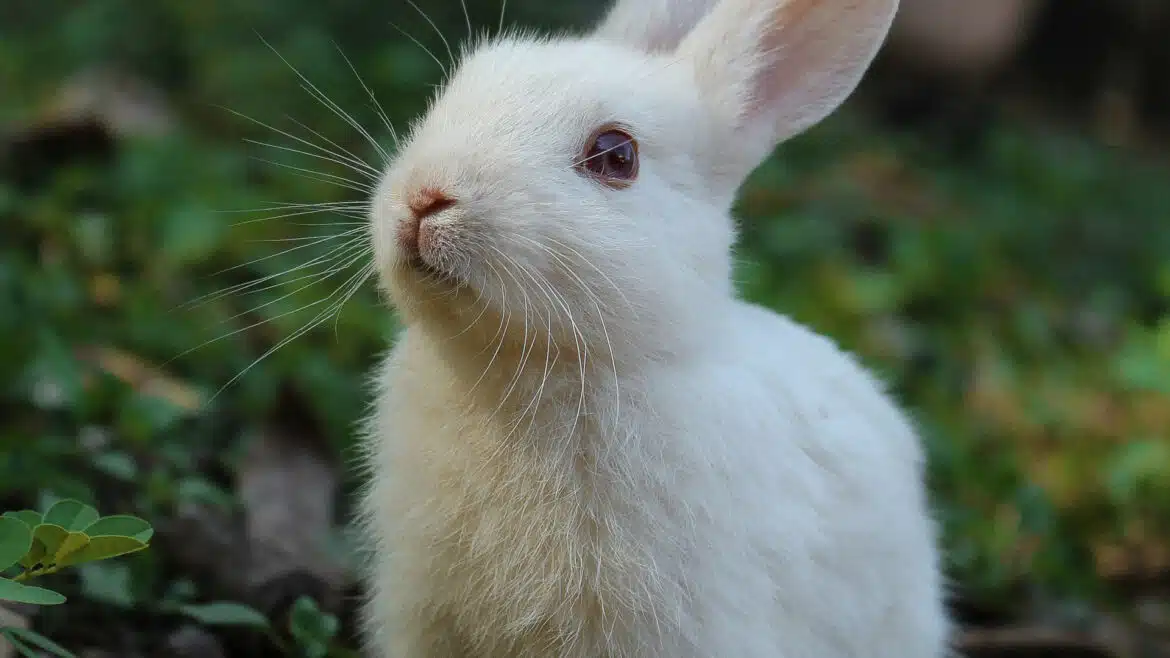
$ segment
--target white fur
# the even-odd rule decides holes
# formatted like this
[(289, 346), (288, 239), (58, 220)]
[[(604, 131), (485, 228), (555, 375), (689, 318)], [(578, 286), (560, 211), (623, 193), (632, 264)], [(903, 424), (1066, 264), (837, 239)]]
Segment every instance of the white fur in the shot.
[[(382, 283), (407, 324), (379, 374), (379, 399), (368, 429), (372, 479), (363, 506), (374, 559), (366, 624), (373, 652), (381, 658), (520, 656), (722, 658), (940, 658), (948, 636), (935, 534), (924, 491), (922, 453), (913, 429), (872, 378), (830, 342), (770, 311), (736, 300), (731, 282), (732, 200), (743, 178), (781, 141), (820, 120), (850, 95), (883, 39), (897, 0), (720, 0), (623, 0), (593, 34), (551, 40), (514, 36), (483, 44), (466, 57), (387, 173), (374, 200), (372, 226)], [(640, 143), (641, 173), (626, 190), (603, 186), (572, 167), (593, 130), (609, 121), (627, 126)], [(428, 220), (433, 237), (421, 258), (443, 276), (424, 275), (409, 266), (394, 238), (411, 193), (434, 187), (457, 202)]]

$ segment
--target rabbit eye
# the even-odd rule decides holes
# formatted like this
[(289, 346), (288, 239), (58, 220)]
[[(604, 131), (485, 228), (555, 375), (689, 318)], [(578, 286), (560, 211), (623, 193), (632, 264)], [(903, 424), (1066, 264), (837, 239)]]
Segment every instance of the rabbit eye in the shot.
[(579, 167), (584, 171), (610, 187), (619, 188), (630, 185), (638, 174), (638, 144), (629, 133), (610, 125), (595, 133), (580, 161)]

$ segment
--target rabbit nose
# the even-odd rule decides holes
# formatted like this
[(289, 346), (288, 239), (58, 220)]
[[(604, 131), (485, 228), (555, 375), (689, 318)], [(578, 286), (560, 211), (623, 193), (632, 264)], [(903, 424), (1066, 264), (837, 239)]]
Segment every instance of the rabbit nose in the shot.
[(433, 188), (425, 188), (409, 196), (407, 205), (411, 215), (399, 226), (398, 236), (401, 247), (410, 258), (417, 258), (423, 250), (429, 249), (433, 239), (433, 226), (426, 220), (456, 203), (453, 199)]

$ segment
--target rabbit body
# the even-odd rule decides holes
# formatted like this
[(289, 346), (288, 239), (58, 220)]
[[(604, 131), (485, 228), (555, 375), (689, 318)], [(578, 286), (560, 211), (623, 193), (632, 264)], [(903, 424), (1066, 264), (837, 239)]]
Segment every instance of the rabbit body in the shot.
[[(723, 337), (704, 350), (621, 382), (620, 418), (584, 418), (568, 445), (518, 445), (503, 423), (490, 419), (491, 410), (466, 409), (467, 395), (426, 336), (408, 330), (385, 364), (377, 434), (402, 439), (383, 443), (373, 499), (385, 557), (377, 567), (377, 597), (371, 611), (385, 637), (383, 656), (624, 656), (821, 658), (939, 658), (946, 633), (932, 526), (921, 490), (921, 455), (913, 432), (868, 375), (825, 339), (769, 311), (734, 300), (716, 313), (724, 318)], [(565, 427), (578, 408), (577, 383), (567, 376), (558, 398), (544, 402), (536, 426)], [(589, 396), (615, 412), (613, 383), (599, 382)]]
[[(772, 311), (736, 299), (731, 277), (732, 201), (743, 178), (781, 141), (815, 123), (849, 94), (886, 34), (897, 0), (622, 0), (595, 34), (583, 39), (501, 38), (468, 55), (384, 175), (373, 200), (371, 226), (381, 281), (407, 325), (377, 375), (377, 406), (366, 427), (370, 481), (361, 509), (372, 557), (364, 628), (377, 658), (537, 658), (942, 658), (949, 636), (934, 528), (923, 482), (923, 454), (915, 432), (875, 379), (830, 341)], [(589, 145), (634, 145), (600, 166), (588, 161), (611, 151)]]

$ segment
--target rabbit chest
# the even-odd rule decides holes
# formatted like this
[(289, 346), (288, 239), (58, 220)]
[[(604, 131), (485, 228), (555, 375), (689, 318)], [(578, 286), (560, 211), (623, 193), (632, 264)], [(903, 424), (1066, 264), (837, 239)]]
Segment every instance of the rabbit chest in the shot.
[[(637, 455), (609, 448), (589, 435), (600, 431), (588, 416), (573, 421), (576, 405), (547, 404), (523, 435), (512, 424), (488, 417), (492, 413), (458, 408), (442, 381), (429, 381), (427, 371), (398, 369), (389, 376), (377, 416), (379, 438), (377, 476), (367, 502), (375, 536), (382, 549), (379, 588), (411, 594), (398, 597), (399, 618), (445, 619), (476, 655), (603, 655), (612, 642), (680, 655), (691, 625), (693, 587), (685, 562), (695, 557), (696, 518), (693, 507), (677, 493), (677, 470), (655, 474), (632, 466)], [(554, 448), (545, 443), (551, 434), (560, 442)], [(638, 445), (637, 437), (627, 437), (628, 445)], [(571, 432), (570, 439), (554, 432)]]

